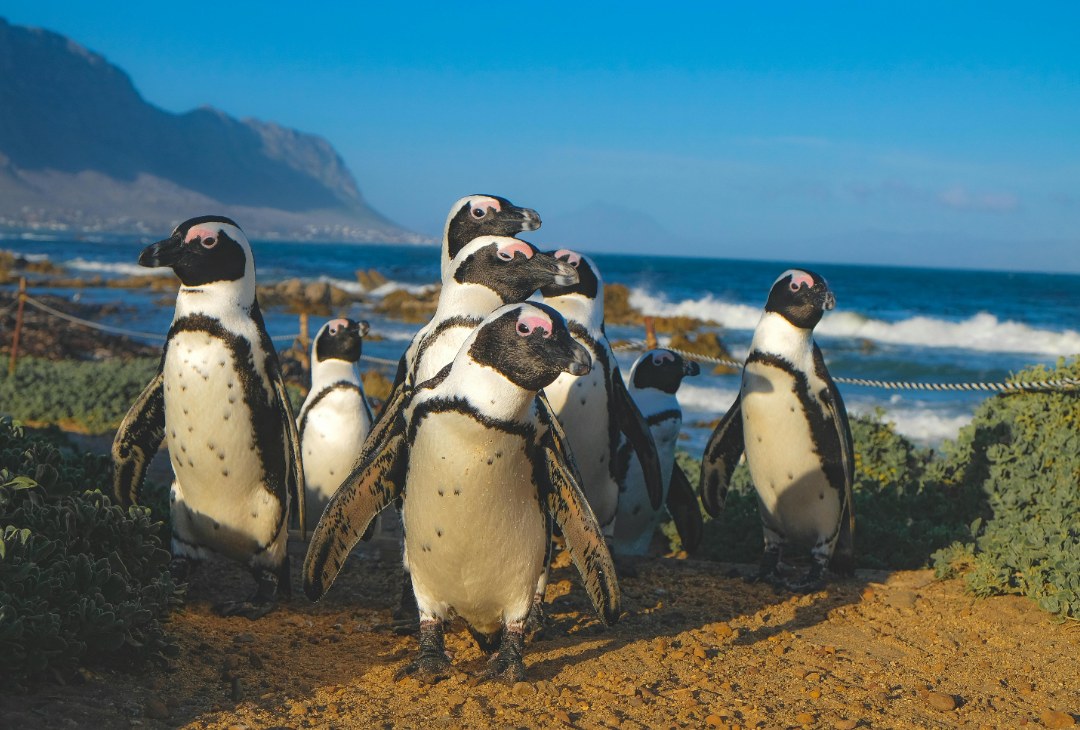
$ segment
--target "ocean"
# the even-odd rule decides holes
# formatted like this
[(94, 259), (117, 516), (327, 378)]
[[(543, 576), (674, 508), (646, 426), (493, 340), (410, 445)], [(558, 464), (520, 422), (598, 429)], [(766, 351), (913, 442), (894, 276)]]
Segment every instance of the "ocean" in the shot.
[[(787, 268), (804, 266), (824, 276), (837, 296), (837, 307), (816, 328), (816, 337), (832, 375), (888, 381), (961, 382), (997, 382), (1031, 363), (1054, 364), (1060, 357), (1080, 354), (1080, 275), (957, 270), (696, 258), (593, 254), (606, 283), (622, 283), (631, 289), (631, 303), (646, 314), (692, 316), (721, 323), (720, 336), (735, 358), (743, 359), (772, 282)], [(355, 271), (376, 269), (391, 281), (379, 293), (402, 287), (417, 290), (439, 280), (439, 260), (437, 247), (253, 242), (260, 284), (296, 277), (357, 289)], [(898, 431), (919, 444), (935, 446), (956, 435), (988, 393), (904, 391), (851, 385), (839, 386), (850, 413), (881, 413)], [(0, 239), (0, 248), (33, 257), (45, 257), (83, 275), (123, 276), (151, 272), (136, 265), (142, 243)], [(707, 366), (700, 377), (685, 380), (678, 396), (684, 411), (685, 448), (699, 454), (710, 434), (705, 424), (725, 413), (738, 391), (738, 376), (713, 374)], [(115, 313), (103, 317), (103, 323), (133, 330), (165, 334), (173, 309), (158, 293), (104, 288), (49, 291), (56, 295), (124, 305)], [(375, 338), (365, 344), (364, 355), (397, 360), (417, 326), (379, 317), (360, 304), (338, 314), (369, 321)], [(271, 336), (288, 336), (299, 331), (296, 314), (263, 308)], [(639, 328), (608, 326), (609, 340), (644, 338)], [(625, 374), (638, 353), (623, 351), (616, 353)], [(312, 320), (312, 332), (322, 323)]]

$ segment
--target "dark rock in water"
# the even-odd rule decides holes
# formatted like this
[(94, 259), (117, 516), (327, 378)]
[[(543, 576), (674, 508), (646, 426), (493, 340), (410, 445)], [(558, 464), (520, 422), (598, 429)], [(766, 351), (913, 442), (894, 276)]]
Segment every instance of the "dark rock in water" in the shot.
[(376, 312), (407, 322), (416, 323), (426, 323), (435, 311), (438, 302), (437, 289), (420, 294), (414, 294), (403, 289), (399, 289), (389, 293), (383, 297), (375, 307)]

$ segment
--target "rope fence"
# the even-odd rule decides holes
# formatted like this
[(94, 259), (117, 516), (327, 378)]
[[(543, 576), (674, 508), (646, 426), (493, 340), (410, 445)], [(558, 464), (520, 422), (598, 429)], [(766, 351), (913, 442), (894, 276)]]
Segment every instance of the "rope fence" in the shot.
[[(981, 391), (1002, 393), (1055, 390), (1080, 390), (1080, 379), (1071, 378), (1037, 381), (1009, 382), (981, 382), (947, 383), (896, 381), (834, 376), (832, 380), (843, 384), (892, 390), (945, 391)], [(114, 334), (163, 342), (167, 337), (158, 333), (145, 332), (98, 323), (63, 312), (25, 293), (25, 288), (20, 288), (19, 300), (47, 314), (80, 326)], [(699, 362), (726, 366), (741, 370), (744, 363), (731, 359), (714, 357), (669, 347), (664, 348), (685, 358)], [(617, 343), (612, 349), (619, 350), (646, 351), (656, 346), (645, 340), (631, 340)], [(375, 364), (393, 367), (398, 365), (398, 360), (362, 355), (361, 359)], [(301, 328), (305, 332), (271, 337), (275, 341), (294, 341), (302, 337), (306, 340), (306, 321)], [(18, 337), (22, 322), (20, 309), (12, 354), (12, 370), (16, 356)], [(0, 317), (16, 306), (17, 302), (0, 311)]]

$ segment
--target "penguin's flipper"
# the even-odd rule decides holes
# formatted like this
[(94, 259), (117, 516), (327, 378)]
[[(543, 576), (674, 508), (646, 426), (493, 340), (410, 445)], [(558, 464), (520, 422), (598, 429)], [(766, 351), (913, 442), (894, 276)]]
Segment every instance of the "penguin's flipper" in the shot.
[(739, 396), (718, 424), (707, 444), (703, 455), (700, 482), (700, 494), (702, 503), (708, 513), (713, 517), (718, 517), (723, 509), (731, 478), (745, 447), (741, 411), (741, 396)]
[(844, 508), (841, 512), (838, 541), (833, 554), (833, 568), (836, 572), (849, 574), (854, 570), (853, 539), (855, 524), (853, 498), (854, 470), (854, 448), (852, 435), (845, 405), (838, 389), (827, 371), (821, 351), (815, 343), (813, 356), (815, 369), (827, 384), (827, 391), (829, 408), (838, 437), (844, 495)]
[(560, 528), (571, 557), (580, 574), (595, 608), (606, 625), (613, 625), (620, 616), (620, 590), (617, 582), (614, 564), (595, 516), (581, 489), (578, 473), (558, 422), (545, 398), (541, 395), (537, 400), (538, 418), (546, 427), (538, 443), (541, 453), (536, 465), (536, 482), (541, 488), (543, 501), (550, 516)]
[(642, 471), (645, 484), (653, 510), (659, 510), (663, 501), (663, 478), (662, 469), (654, 440), (648, 424), (627, 389), (617, 366), (613, 365), (611, 376), (611, 404), (621, 431), (625, 434), (637, 455)]
[(666, 503), (667, 508), (675, 523), (684, 550), (689, 553), (694, 552), (700, 544), (703, 534), (704, 526), (696, 495), (687, 477), (676, 462), (673, 466)]
[(163, 374), (160, 370), (134, 402), (118, 428), (112, 447), (112, 455), (114, 466), (114, 495), (121, 505), (125, 507), (137, 502), (140, 490), (149, 464), (160, 447), (166, 430), (164, 401)]
[(299, 433), (286, 388), (279, 368), (273, 367), (270, 377), (276, 397), (279, 416), (284, 425), (282, 437), (286, 464), (287, 495), (291, 496), (298, 517), (301, 539), (306, 541), (307, 535), (305, 501), (306, 489), (301, 457), (301, 443)]
[(402, 492), (407, 462), (407, 433), (404, 411), (411, 389), (403, 386), (386, 405), (384, 415), (369, 435), (358, 461), (329, 502), (312, 536), (304, 564), (304, 590), (312, 601), (317, 601), (334, 582), (349, 553), (361, 538), (376, 515), (396, 500)]

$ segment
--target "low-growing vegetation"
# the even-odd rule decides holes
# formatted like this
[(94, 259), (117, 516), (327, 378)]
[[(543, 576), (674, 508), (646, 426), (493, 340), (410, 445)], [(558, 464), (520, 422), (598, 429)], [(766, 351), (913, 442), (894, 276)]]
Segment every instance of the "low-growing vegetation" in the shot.
[[(1080, 618), (1080, 393), (1074, 390), (1006, 394), (988, 398), (954, 442), (945, 442), (939, 453), (915, 446), (877, 416), (851, 418), (856, 457), (854, 495), (856, 519), (856, 558), (858, 567), (905, 569), (933, 565), (939, 577), (962, 576), (974, 595), (1021, 594), (1036, 599), (1045, 610), (1067, 617)], [(762, 537), (757, 502), (745, 462), (736, 469), (723, 516), (707, 522), (700, 556), (725, 561), (755, 563), (761, 555)], [(1041, 380), (1080, 377), (1080, 359), (1050, 370), (1038, 366), (1016, 374), (1016, 380)], [(695, 484), (701, 464), (689, 454), (679, 453), (679, 462)]]
[(163, 547), (164, 529), (144, 507), (119, 508), (102, 492), (111, 482), (111, 467), (107, 457), (62, 451), (53, 440), (29, 435), (22, 427), (0, 418), (0, 657), (0, 677), (17, 686), (43, 678), (65, 678), (84, 665), (134, 666), (149, 660), (162, 660), (172, 649), (162, 624), (170, 608), (178, 602), (177, 588), (168, 572), (169, 554)]

